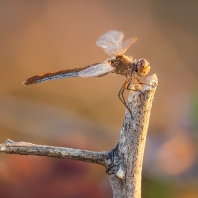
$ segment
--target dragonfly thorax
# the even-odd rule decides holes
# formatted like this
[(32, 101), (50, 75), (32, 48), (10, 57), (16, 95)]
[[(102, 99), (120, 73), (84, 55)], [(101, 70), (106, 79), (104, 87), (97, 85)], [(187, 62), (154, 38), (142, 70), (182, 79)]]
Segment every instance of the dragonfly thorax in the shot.
[(124, 55), (120, 55), (118, 56), (114, 59), (111, 60), (111, 64), (114, 68), (115, 66), (115, 70), (112, 71), (112, 73), (120, 74), (121, 75), (126, 76), (130, 76), (132, 75), (132, 71), (134, 66), (132, 66), (132, 62), (130, 58)]

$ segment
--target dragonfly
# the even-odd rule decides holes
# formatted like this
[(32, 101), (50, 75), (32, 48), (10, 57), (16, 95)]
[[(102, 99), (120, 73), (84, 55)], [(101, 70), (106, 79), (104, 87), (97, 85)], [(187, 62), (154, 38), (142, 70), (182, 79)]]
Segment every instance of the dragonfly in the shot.
[(83, 67), (58, 71), (54, 72), (50, 72), (33, 76), (24, 81), (22, 85), (29, 85), (36, 84), (47, 81), (65, 78), (76, 77), (101, 77), (106, 75), (109, 73), (113, 73), (121, 75), (125, 77), (124, 83), (122, 85), (118, 93), (118, 96), (121, 101), (131, 114), (130, 109), (126, 103), (124, 96), (124, 90), (131, 90), (138, 91), (130, 88), (132, 81), (133, 81), (137, 84), (145, 84), (138, 79), (138, 75), (140, 77), (147, 75), (150, 70), (150, 63), (146, 59), (142, 58), (137, 60), (132, 60), (134, 59), (130, 56), (123, 55), (131, 45), (137, 41), (137, 38), (131, 38), (124, 41), (123, 42), (124, 34), (120, 31), (115, 30), (111, 30), (99, 37), (96, 44), (104, 50), (104, 52), (111, 57), (103, 62), (97, 63)]

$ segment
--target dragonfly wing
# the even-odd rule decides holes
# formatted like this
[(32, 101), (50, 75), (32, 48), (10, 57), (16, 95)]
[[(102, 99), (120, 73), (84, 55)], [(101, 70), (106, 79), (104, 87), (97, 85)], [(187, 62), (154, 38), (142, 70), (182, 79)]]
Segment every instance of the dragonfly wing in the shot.
[(127, 40), (122, 42), (119, 46), (117, 50), (117, 53), (119, 54), (115, 54), (115, 56), (118, 55), (123, 55), (132, 44), (136, 42), (138, 38), (136, 36), (135, 38), (127, 39)]
[(104, 49), (105, 53), (106, 53), (111, 57), (116, 56), (120, 53), (119, 52), (120, 45), (118, 44), (114, 45), (111, 45), (108, 47)]
[(137, 38), (132, 38), (122, 42), (124, 35), (122, 32), (114, 30), (111, 30), (105, 34), (99, 37), (99, 38), (96, 43), (99, 46), (111, 57), (114, 56), (123, 55), (126, 51), (133, 43), (137, 41)]
[(110, 45), (110, 46), (104, 49), (104, 50), (108, 55), (112, 57), (113, 56), (123, 55), (132, 44), (137, 41), (137, 38), (133, 38), (126, 40), (119, 44)]
[(96, 44), (102, 48), (106, 48), (113, 44), (118, 44), (122, 42), (124, 35), (122, 32), (114, 30), (110, 30), (112, 31), (109, 31), (103, 35), (99, 37), (99, 38), (96, 43)]
[(111, 67), (111, 62), (109, 61), (105, 61), (107, 62), (99, 63), (95, 64), (89, 67), (86, 67), (86, 68), (79, 71), (78, 74), (81, 77), (99, 77), (104, 75), (116, 69), (112, 66)]
[[(114, 30), (110, 30), (112, 31), (109, 31), (103, 35), (99, 37), (99, 38), (96, 42), (97, 45), (103, 49), (104, 49), (107, 54), (111, 56), (112, 54), (110, 50), (111, 49), (118, 47), (121, 43), (123, 39), (124, 35), (122, 32)], [(109, 48), (109, 50), (105, 50), (108, 48)]]

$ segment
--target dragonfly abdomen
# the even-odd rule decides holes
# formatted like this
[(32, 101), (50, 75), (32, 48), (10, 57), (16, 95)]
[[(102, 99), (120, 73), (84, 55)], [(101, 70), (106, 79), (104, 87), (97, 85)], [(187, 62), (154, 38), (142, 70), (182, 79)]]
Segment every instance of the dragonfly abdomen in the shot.
[(62, 70), (57, 72), (53, 72), (37, 75), (32, 77), (27, 79), (27, 80), (23, 82), (23, 85), (27, 85), (36, 84), (47, 81), (59, 79), (64, 78), (75, 77), (79, 76), (78, 73), (78, 71), (72, 70)]

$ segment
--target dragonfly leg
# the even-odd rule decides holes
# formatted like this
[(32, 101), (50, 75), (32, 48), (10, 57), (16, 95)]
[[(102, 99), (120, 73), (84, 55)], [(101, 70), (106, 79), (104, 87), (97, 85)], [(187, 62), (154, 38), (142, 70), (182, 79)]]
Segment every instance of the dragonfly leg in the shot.
[(124, 92), (126, 88), (127, 90), (127, 86), (128, 88), (132, 80), (132, 78), (126, 78), (121, 88), (118, 93), (118, 97), (127, 109), (128, 110), (130, 114), (132, 119), (134, 119), (132, 117), (132, 113), (130, 109), (127, 105), (124, 97)]
[(136, 84), (145, 85), (152, 86), (150, 87), (155, 87), (155, 85), (151, 85), (144, 82), (140, 82), (140, 80), (135, 76), (134, 75), (134, 80)]
[(130, 84), (129, 83), (126, 89), (130, 91), (134, 91), (139, 92), (144, 95), (142, 91), (136, 89), (130, 88)]

